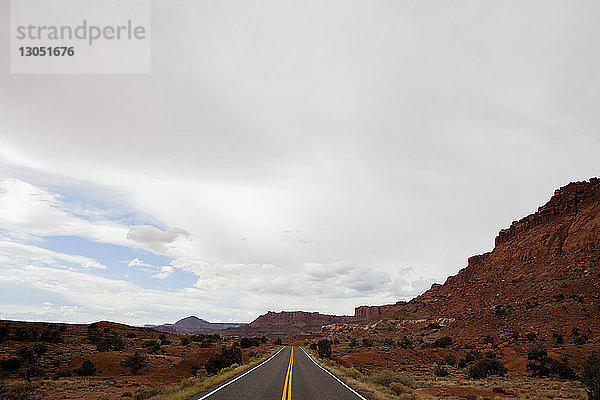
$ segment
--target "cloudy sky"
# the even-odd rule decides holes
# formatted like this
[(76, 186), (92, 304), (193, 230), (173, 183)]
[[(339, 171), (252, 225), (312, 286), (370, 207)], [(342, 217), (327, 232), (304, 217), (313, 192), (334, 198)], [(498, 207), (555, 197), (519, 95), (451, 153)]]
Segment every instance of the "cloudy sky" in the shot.
[(170, 322), (192, 314), (211, 321), (249, 321), (268, 310), (301, 310), (350, 314), (360, 304), (383, 304), (411, 298), (464, 267), (468, 256), (491, 250), (496, 232), (545, 203), (558, 186), (600, 175), (600, 4), (596, 1), (269, 1), (152, 1), (152, 73), (136, 75), (10, 75), (8, 0), (0, 0), (0, 143), (0, 319), (88, 322), (103, 319), (134, 324)]

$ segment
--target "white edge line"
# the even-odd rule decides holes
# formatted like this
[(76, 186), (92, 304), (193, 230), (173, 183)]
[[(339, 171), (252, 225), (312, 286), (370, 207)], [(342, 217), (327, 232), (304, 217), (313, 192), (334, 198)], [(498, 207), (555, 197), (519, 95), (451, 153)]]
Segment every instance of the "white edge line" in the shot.
[(225, 384), (222, 385), (205, 395), (197, 399), (198, 400), (202, 400), (207, 398), (225, 387), (241, 378), (269, 361), (285, 348), (286, 347), (283, 347), (280, 349), (274, 354), (266, 360), (259, 364), (242, 374), (231, 380)]
[(345, 387), (361, 399), (364, 400), (368, 400), (353, 389), (328, 370), (323, 367), (316, 362), (302, 347), (300, 347), (302, 350), (308, 357), (312, 362), (324, 371), (326, 372), (334, 378)]

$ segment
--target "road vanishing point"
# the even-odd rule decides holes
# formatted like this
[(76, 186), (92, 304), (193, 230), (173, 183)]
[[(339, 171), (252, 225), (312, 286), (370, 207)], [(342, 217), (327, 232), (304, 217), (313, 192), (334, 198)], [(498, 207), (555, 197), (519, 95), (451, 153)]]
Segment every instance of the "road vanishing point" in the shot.
[(291, 400), (351, 400), (366, 399), (335, 376), (316, 363), (301, 347), (286, 346), (265, 361), (242, 374), (237, 376), (206, 393), (197, 395), (196, 400), (236, 400), (240, 399)]

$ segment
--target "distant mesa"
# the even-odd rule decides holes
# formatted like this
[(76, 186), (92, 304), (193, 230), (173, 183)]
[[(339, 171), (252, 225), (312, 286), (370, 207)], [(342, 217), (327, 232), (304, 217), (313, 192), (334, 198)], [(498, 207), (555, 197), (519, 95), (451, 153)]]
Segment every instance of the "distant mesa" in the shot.
[(189, 316), (178, 321), (173, 324), (153, 325), (145, 325), (145, 326), (161, 332), (178, 334), (211, 333), (228, 328), (238, 327), (245, 324), (235, 323), (212, 323), (194, 316)]

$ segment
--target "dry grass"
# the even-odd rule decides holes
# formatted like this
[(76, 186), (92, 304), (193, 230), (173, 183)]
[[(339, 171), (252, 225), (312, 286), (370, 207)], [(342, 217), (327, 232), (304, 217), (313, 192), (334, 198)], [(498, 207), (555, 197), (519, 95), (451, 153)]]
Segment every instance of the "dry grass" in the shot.
[(261, 363), (273, 355), (280, 348), (278, 348), (262, 357), (254, 359), (246, 364), (239, 366), (234, 366), (222, 369), (217, 375), (206, 377), (193, 377), (184, 379), (179, 386), (175, 386), (163, 389), (165, 392), (150, 399), (155, 400), (183, 400), (193, 395), (208, 389), (240, 374)]
[[(332, 360), (318, 358), (316, 352), (306, 349), (316, 362), (340, 378), (356, 390), (367, 392), (379, 400), (398, 399), (436, 399), (443, 398), (504, 399), (513, 398), (537, 400), (546, 399), (588, 399), (585, 390), (580, 382), (571, 380), (563, 380), (544, 378), (534, 378), (524, 375), (500, 377), (491, 377), (487, 379), (476, 380), (468, 379), (461, 370), (449, 367), (450, 375), (442, 378), (425, 371), (410, 373), (391, 370), (384, 370), (371, 375), (363, 374), (354, 368), (349, 368), (341, 365)], [(500, 393), (493, 393), (500, 389), (510, 392), (515, 396), (507, 396)]]
[[(406, 399), (410, 399), (414, 398), (413, 389), (406, 385), (408, 384), (413, 385), (412, 380), (410, 376), (403, 374), (396, 374), (396, 382), (392, 385), (387, 379), (388, 377), (374, 375), (374, 376), (365, 375), (354, 368), (349, 368), (339, 364), (332, 360), (319, 358), (315, 352), (308, 349), (305, 349), (315, 361), (342, 380), (356, 391), (367, 392), (379, 400)], [(383, 385), (386, 383), (391, 386)]]

